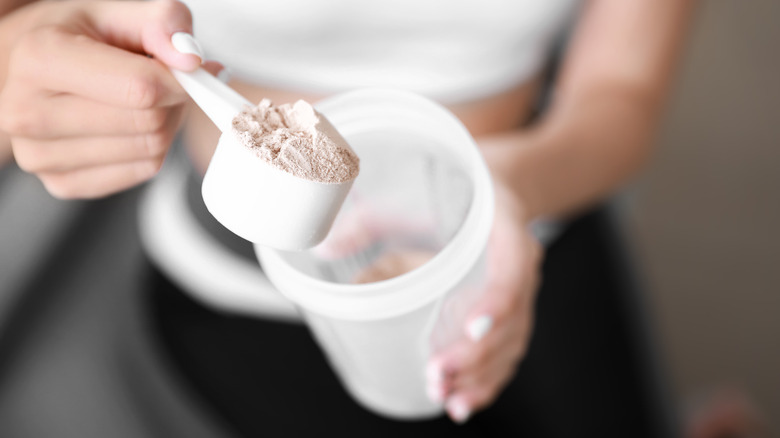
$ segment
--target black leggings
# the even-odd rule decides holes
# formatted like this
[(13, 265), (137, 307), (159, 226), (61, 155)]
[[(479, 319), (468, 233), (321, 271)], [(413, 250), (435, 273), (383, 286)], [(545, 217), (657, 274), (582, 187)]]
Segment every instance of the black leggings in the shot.
[(670, 419), (638, 294), (630, 279), (628, 265), (605, 209), (598, 209), (572, 222), (547, 252), (543, 270), (543, 281), (536, 305), (536, 323), (528, 353), (510, 384), (491, 407), (474, 415), (468, 423), (458, 427), (444, 417), (426, 421), (402, 422), (385, 419), (362, 409), (347, 395), (305, 326), (223, 314), (196, 303), (156, 271), (149, 276), (145, 302), (153, 330), (163, 351), (185, 382), (238, 436), (314, 436), (331, 432), (339, 436), (401, 436), (644, 437), (673, 437)]

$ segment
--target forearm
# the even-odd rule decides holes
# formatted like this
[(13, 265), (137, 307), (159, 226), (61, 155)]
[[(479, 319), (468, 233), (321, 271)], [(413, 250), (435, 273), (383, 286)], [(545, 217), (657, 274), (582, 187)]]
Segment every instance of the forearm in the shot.
[(637, 171), (648, 156), (657, 119), (655, 112), (619, 94), (611, 97), (603, 96), (591, 102), (584, 101), (568, 108), (555, 109), (543, 123), (533, 129), (508, 133), (481, 141), (487, 161), (496, 178), (502, 180), (522, 201), (528, 218), (565, 216), (606, 197)]
[(541, 121), (531, 128), (503, 134), (499, 137), (479, 139), (494, 175), (509, 187), (522, 201), (530, 218), (566, 215), (605, 197), (636, 172), (647, 157), (673, 76), (674, 67), (681, 50), (695, 2), (688, 0), (639, 0), (628, 2), (617, 0), (591, 0), (572, 39), (549, 110)]

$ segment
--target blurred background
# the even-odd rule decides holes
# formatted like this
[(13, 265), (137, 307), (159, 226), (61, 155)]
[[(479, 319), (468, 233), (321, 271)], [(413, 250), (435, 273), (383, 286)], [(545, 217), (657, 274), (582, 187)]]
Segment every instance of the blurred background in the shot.
[(777, 229), (780, 219), (780, 2), (773, 0), (734, 1), (712, 0), (702, 2), (680, 74), (678, 84), (659, 137), (656, 157), (627, 197), (628, 233), (639, 260), (649, 303), (658, 329), (658, 336), (681, 407), (693, 409), (702, 398), (725, 387), (740, 388), (772, 426), (773, 436), (779, 435), (780, 401), (780, 236)]

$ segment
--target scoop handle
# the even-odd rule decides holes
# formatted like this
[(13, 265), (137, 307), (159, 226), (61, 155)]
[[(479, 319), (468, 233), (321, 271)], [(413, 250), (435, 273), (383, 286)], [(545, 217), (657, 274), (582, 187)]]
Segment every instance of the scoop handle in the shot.
[(172, 69), (172, 74), (199, 107), (222, 132), (230, 131), (233, 118), (247, 106), (253, 106), (248, 100), (224, 83), (200, 67), (191, 73)]

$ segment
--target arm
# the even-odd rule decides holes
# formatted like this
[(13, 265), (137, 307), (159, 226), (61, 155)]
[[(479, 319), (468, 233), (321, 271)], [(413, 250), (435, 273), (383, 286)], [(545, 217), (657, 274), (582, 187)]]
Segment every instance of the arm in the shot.
[(587, 5), (567, 56), (551, 107), (543, 120), (533, 127), (477, 139), (494, 176), (496, 195), (495, 221), (488, 249), (488, 274), (484, 293), (471, 311), (461, 341), (430, 359), (428, 370), (428, 391), (432, 399), (444, 402), (449, 415), (457, 422), (465, 421), (471, 413), (490, 404), (513, 375), (525, 352), (532, 328), (534, 301), (538, 283), (541, 247), (530, 234), (527, 223), (535, 218), (563, 216), (574, 212), (606, 196), (638, 169), (647, 155), (665, 96), (671, 82), (673, 66), (681, 48), (686, 26), (692, 14), (693, 0), (591, 0)]
[(587, 5), (564, 62), (550, 110), (543, 120), (531, 130), (520, 130), (481, 140), (488, 162), (497, 178), (505, 183), (522, 201), (528, 218), (565, 215), (604, 197), (638, 169), (648, 154), (666, 95), (670, 87), (675, 62), (681, 50), (687, 26), (691, 18), (695, 2), (690, 0), (637, 1), (605, 0), (592, 0)]

